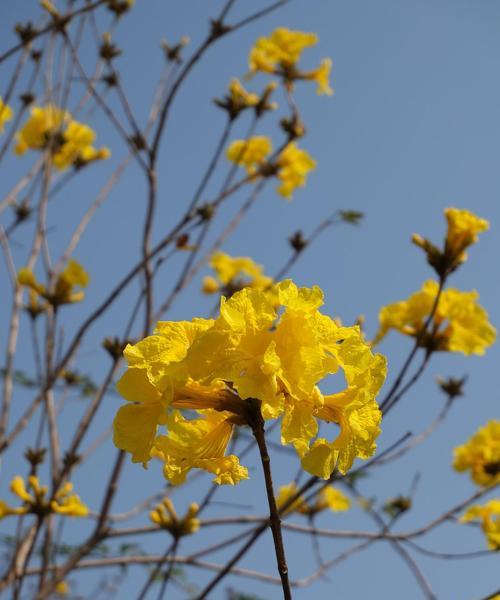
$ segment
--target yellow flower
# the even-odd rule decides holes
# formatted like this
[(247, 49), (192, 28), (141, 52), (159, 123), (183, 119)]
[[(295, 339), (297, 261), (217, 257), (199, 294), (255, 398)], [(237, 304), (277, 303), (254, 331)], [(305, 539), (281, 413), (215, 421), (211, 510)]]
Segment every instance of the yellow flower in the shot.
[(221, 302), (220, 315), (213, 325), (191, 348), (187, 361), (191, 378), (200, 381), (230, 381), (232, 386), (241, 398), (259, 398), (262, 403), (262, 411), (265, 418), (275, 418), (282, 412), (283, 396), (278, 391), (277, 374), (280, 364), (275, 348), (274, 334), (271, 330), (277, 315), (274, 306), (264, 292), (250, 288), (245, 288), (227, 300), (223, 296)]
[(269, 73), (275, 73), (278, 67), (285, 68), (289, 68), (295, 65), (299, 60), (304, 49), (316, 45), (318, 41), (318, 37), (316, 34), (297, 31), (292, 31), (285, 28), (278, 28), (273, 31), (269, 37), (260, 37), (256, 42), (250, 53), (249, 60), (249, 65), (251, 72), (261, 71)]
[(55, 495), (54, 499), (50, 505), (53, 512), (64, 515), (78, 517), (84, 517), (88, 515), (88, 508), (80, 499), (78, 495), (72, 494), (73, 486), (70, 482), (67, 482)]
[(17, 144), (15, 148), (15, 153), (19, 155), (23, 154), (29, 149), (41, 149), (45, 148), (48, 142), (57, 135), (62, 135), (62, 131), (71, 118), (69, 113), (60, 109), (53, 104), (49, 104), (45, 107), (33, 107), (31, 110), (31, 116), (25, 124), (17, 134)]
[(464, 209), (448, 208), (444, 211), (448, 226), (444, 246), (442, 250), (425, 238), (418, 234), (412, 236), (413, 243), (422, 248), (426, 254), (428, 263), (433, 267), (440, 277), (445, 277), (454, 271), (467, 259), (466, 248), (478, 241), (478, 234), (489, 229), (489, 222), (478, 217), (469, 211)]
[(261, 99), (258, 94), (248, 92), (237, 78), (233, 78), (230, 83), (228, 93), (223, 99), (215, 99), (214, 101), (216, 105), (227, 111), (230, 119), (234, 119), (243, 111), (250, 108), (256, 107), (259, 103)]
[(220, 288), (219, 282), (214, 278), (210, 276), (203, 277), (202, 289), (203, 293), (209, 295), (213, 294), (218, 292)]
[(110, 156), (110, 152), (108, 148), (95, 149), (92, 145), (96, 136), (95, 132), (87, 125), (71, 120), (63, 134), (64, 142), (54, 156), (54, 163), (57, 168), (63, 170), (73, 165), (80, 167), (97, 160), (106, 159)]
[(227, 297), (245, 287), (251, 287), (256, 289), (265, 290), (272, 294), (273, 278), (264, 275), (262, 266), (257, 264), (249, 257), (232, 257), (220, 251), (213, 254), (210, 260), (210, 265), (214, 270), (219, 281), (211, 277), (206, 277), (203, 282), (203, 293), (210, 294), (220, 291)]
[[(190, 409), (189, 403), (201, 398), (205, 406), (208, 398), (215, 403), (225, 394), (225, 385), (221, 382), (206, 387), (188, 380), (182, 362), (192, 344), (201, 333), (212, 325), (212, 320), (196, 319), (192, 322), (159, 322), (153, 336), (148, 337), (134, 345), (128, 344), (123, 353), (129, 367), (117, 384), (117, 390), (130, 403), (121, 407), (118, 411), (114, 421), (114, 442), (117, 447), (132, 453), (132, 461), (146, 464), (150, 458), (158, 426), (167, 424), (167, 407), (179, 405)], [(183, 380), (176, 387), (174, 395), (174, 383), (178, 380)]]
[(5, 123), (11, 120), (13, 116), (13, 112), (10, 106), (4, 103), (0, 96), (0, 133), (3, 132)]
[(316, 168), (316, 163), (305, 150), (299, 149), (296, 143), (293, 142), (288, 144), (277, 159), (277, 164), (279, 168), (277, 176), (281, 183), (277, 191), (287, 199), (291, 199), (294, 191), (297, 187), (303, 187), (306, 182), (308, 172)]
[(250, 76), (259, 71), (280, 76), (288, 88), (292, 88), (295, 80), (306, 80), (315, 81), (318, 85), (318, 94), (334, 94), (329, 85), (329, 77), (332, 64), (331, 59), (324, 59), (318, 68), (311, 71), (302, 71), (296, 66), (304, 49), (316, 45), (319, 37), (315, 34), (289, 30), (285, 28), (278, 28), (268, 37), (259, 38), (250, 52), (249, 58)]
[(496, 420), (491, 420), (485, 426), (481, 428), (463, 445), (455, 448), (453, 466), (459, 473), (470, 469), (470, 476), (475, 483), (482, 486), (488, 486), (500, 481), (500, 421)]
[[(124, 354), (130, 367), (116, 386), (127, 401), (134, 402), (119, 409), (115, 422), (115, 445), (132, 453), (132, 460), (146, 463), (152, 455), (163, 458), (165, 477), (175, 483), (181, 483), (191, 468), (200, 468), (215, 473), (217, 483), (234, 483), (247, 476), (237, 458), (224, 455), (234, 425), (249, 423), (249, 401), (259, 400), (263, 417), (268, 420), (283, 415), (281, 442), (294, 445), (307, 470), (327, 479), (335, 467), (345, 474), (356, 457), (367, 458), (375, 452), (375, 440), (379, 432), (380, 413), (375, 398), (385, 378), (385, 359), (380, 355), (373, 355), (358, 327), (342, 327), (317, 310), (324, 300), (320, 288), (298, 288), (290, 280), (275, 286), (277, 302), (272, 302), (265, 290), (247, 287), (228, 298), (221, 297), (220, 315), (214, 320), (195, 319), (192, 323), (159, 322), (155, 334), (126, 349)], [(341, 369), (348, 387), (338, 394), (323, 396), (317, 385), (323, 378)], [(340, 435), (334, 440), (316, 439), (318, 428), (316, 417), (340, 426)], [(195, 419), (187, 420), (176, 409), (191, 409), (199, 412)], [(157, 425), (166, 425), (168, 435), (157, 437)]]
[(256, 136), (243, 140), (236, 140), (231, 143), (227, 151), (227, 158), (238, 165), (245, 167), (249, 175), (255, 174), (261, 166), (265, 164), (267, 158), (272, 151), (272, 144), (270, 139), (265, 136)]
[[(373, 355), (358, 326), (350, 327), (341, 327), (332, 319), (320, 313), (317, 309), (324, 302), (320, 288), (298, 288), (289, 280), (279, 285), (280, 299), (286, 309), (276, 329), (276, 350), (281, 362), (281, 380), (285, 396), (285, 412), (282, 425), (282, 443), (292, 443), (302, 460), (302, 465), (308, 472), (326, 479), (336, 467), (342, 473), (346, 473), (356, 457), (365, 459), (372, 455), (376, 449), (375, 440), (380, 432), (381, 414), (375, 399), (385, 379), (386, 373), (386, 360), (381, 354)], [(336, 394), (323, 396), (316, 384), (327, 375), (335, 372), (341, 368), (348, 386), (345, 390)], [(316, 418), (335, 423), (341, 428), (338, 437), (331, 442), (323, 438), (315, 439), (311, 446), (311, 442), (318, 432)]]
[(12, 479), (10, 486), (11, 492), (20, 498), (23, 502), (23, 506), (15, 508), (11, 507), (3, 501), (0, 501), (0, 519), (6, 516), (31, 513), (38, 515), (52, 513), (62, 514), (68, 516), (83, 517), (88, 515), (88, 508), (80, 499), (77, 495), (71, 493), (73, 488), (72, 484), (68, 482), (61, 487), (55, 494), (53, 499), (47, 498), (48, 486), (41, 486), (37, 477), (33, 476), (28, 476), (28, 488), (32, 491), (29, 492), (22, 477), (17, 476)]
[(167, 420), (168, 436), (158, 436), (155, 441), (153, 455), (164, 461), (164, 474), (167, 479), (176, 485), (184, 482), (188, 472), (193, 468), (199, 468), (215, 475), (214, 483), (234, 485), (243, 479), (248, 479), (248, 469), (240, 465), (237, 457), (233, 455), (224, 455), (232, 433), (233, 426), (228, 419), (231, 415), (227, 413), (207, 410), (203, 412), (204, 418), (189, 420), (185, 419), (179, 411), (173, 411)]
[(77, 261), (70, 259), (67, 265), (57, 278), (53, 298), (56, 304), (72, 303), (81, 301), (84, 297), (84, 293), (81, 291), (74, 292), (74, 287), (80, 287), (84, 288), (88, 286), (89, 280), (89, 275)]
[[(426, 339), (421, 340), (421, 345), (430, 349), (440, 351), (461, 352), (466, 355), (475, 354), (482, 355), (485, 351), (496, 339), (496, 329), (488, 322), (488, 314), (477, 302), (479, 297), (477, 291), (463, 292), (450, 287), (442, 292), (430, 329), (433, 333), (432, 340)], [(380, 342), (390, 329), (395, 329), (403, 334), (415, 337), (419, 336), (426, 320), (430, 314), (438, 291), (438, 284), (434, 281), (430, 280), (425, 282), (420, 291), (410, 296), (407, 300), (395, 303), (382, 308), (379, 314), (380, 327), (373, 344)]]
[(476, 505), (469, 507), (459, 521), (464, 523), (476, 520), (480, 520), (482, 530), (486, 537), (489, 550), (500, 551), (500, 499), (493, 499), (483, 505)]
[(73, 120), (70, 113), (59, 108), (52, 103), (44, 107), (35, 107), (31, 109), (31, 116), (18, 133), (15, 154), (22, 155), (29, 149), (42, 150), (50, 145), (52, 151), (54, 164), (58, 169), (63, 170), (73, 165), (80, 167), (92, 161), (108, 158), (111, 152), (107, 148), (95, 149), (92, 145), (95, 139), (95, 132), (88, 126)]
[(464, 251), (470, 245), (475, 244), (478, 240), (478, 234), (488, 230), (490, 225), (486, 220), (478, 217), (466, 209), (446, 208), (445, 214), (448, 224), (448, 228), (446, 240), (445, 252), (459, 259), (463, 262), (466, 258)]
[(305, 185), (308, 172), (316, 168), (316, 163), (305, 150), (300, 149), (295, 142), (288, 143), (273, 164), (266, 161), (272, 150), (272, 144), (268, 137), (256, 136), (245, 140), (235, 140), (230, 146), (227, 152), (227, 158), (240, 166), (244, 166), (249, 175), (263, 175), (270, 176), (275, 175), (282, 182), (278, 188), (278, 193), (287, 199), (291, 198), (295, 189)]
[(139, 462), (145, 464), (150, 460), (158, 424), (166, 422), (165, 405), (161, 398), (161, 394), (149, 380), (146, 369), (138, 368), (129, 368), (117, 384), (117, 389), (122, 396), (131, 403), (123, 406), (118, 410), (114, 420), (114, 433), (113, 440), (115, 445), (120, 449), (131, 453), (133, 462)]
[[(295, 512), (308, 516), (312, 516), (329, 508), (332, 512), (347, 511), (351, 506), (349, 498), (340, 491), (332, 486), (327, 486), (321, 490), (316, 497), (313, 505), (309, 505), (301, 495), (285, 510), (285, 514), (289, 514)], [(278, 508), (284, 505), (290, 499), (295, 496), (298, 490), (296, 483), (292, 483), (280, 487), (277, 499)]]
[(17, 508), (12, 507), (5, 502), (0, 499), (0, 520), (7, 516), (25, 514), (29, 511), (29, 507), (25, 506), (21, 507), (15, 507)]
[(48, 290), (44, 285), (39, 283), (30, 269), (24, 268), (20, 269), (18, 276), (18, 283), (23, 286), (28, 287), (30, 291), (44, 298), (55, 307), (64, 304), (80, 302), (84, 297), (84, 292), (80, 290), (76, 291), (74, 288), (79, 287), (86, 288), (89, 282), (89, 275), (77, 261), (70, 259), (64, 270), (57, 277), (53, 291)]
[(330, 73), (332, 66), (332, 59), (323, 59), (319, 67), (312, 71), (308, 72), (303, 75), (303, 79), (308, 80), (315, 81), (317, 84), (317, 91), (318, 95), (326, 94), (327, 95), (333, 95), (333, 91), (330, 86), (329, 81), (330, 77)]
[(176, 538), (183, 536), (192, 534), (198, 531), (200, 527), (200, 521), (196, 516), (199, 510), (199, 506), (195, 503), (191, 503), (186, 514), (183, 518), (179, 519), (175, 510), (173, 503), (169, 497), (165, 497), (162, 502), (157, 505), (150, 513), (150, 517), (151, 521), (160, 527), (168, 530)]

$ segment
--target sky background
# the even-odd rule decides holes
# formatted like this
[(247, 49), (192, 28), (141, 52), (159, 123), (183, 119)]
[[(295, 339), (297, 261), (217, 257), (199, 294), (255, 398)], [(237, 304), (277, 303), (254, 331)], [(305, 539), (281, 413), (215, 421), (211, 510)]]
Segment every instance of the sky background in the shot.
[[(451, 206), (466, 208), (491, 221), (491, 229), (469, 253), (469, 261), (450, 279), (450, 285), (464, 290), (477, 289), (494, 325), (500, 323), (498, 258), (500, 254), (500, 3), (494, 0), (352, 0), (293, 0), (287, 6), (218, 43), (195, 68), (173, 105), (159, 161), (159, 203), (154, 232), (157, 241), (171, 226), (194, 191), (224, 126), (224, 115), (210, 100), (221, 95), (232, 77), (246, 74), (248, 51), (256, 38), (280, 26), (318, 33), (320, 44), (304, 53), (303, 67), (315, 67), (323, 56), (333, 58), (333, 98), (316, 96), (312, 84), (297, 85), (296, 98), (309, 133), (300, 143), (317, 161), (318, 167), (290, 204), (277, 195), (271, 182), (240, 229), (223, 246), (226, 253), (252, 256), (272, 276), (290, 256), (286, 238), (300, 227), (306, 234), (335, 209), (356, 209), (366, 214), (361, 227), (333, 227), (305, 252), (290, 275), (301, 285), (319, 284), (325, 292), (324, 312), (350, 323), (364, 313), (369, 337), (375, 333), (380, 306), (405, 298), (433, 275), (421, 252), (408, 241), (415, 231), (439, 243), (445, 232), (444, 208)], [(490, 419), (499, 417), (498, 369), (500, 354), (497, 344), (482, 357), (436, 355), (422, 380), (384, 421), (378, 445), (382, 451), (407, 431), (421, 432), (442, 408), (444, 397), (435, 384), (435, 376), (468, 376), (465, 397), (459, 399), (439, 432), (398, 463), (378, 468), (360, 484), (363, 493), (379, 502), (408, 491), (416, 472), (421, 475), (412, 511), (396, 527), (403, 532), (422, 526), (474, 491), (468, 476), (451, 470), (452, 451)], [(129, 99), (139, 122), (144, 124), (163, 62), (158, 41), (189, 35), (195, 49), (206, 33), (208, 18), (217, 14), (223, 2), (203, 0), (137, 0), (133, 11), (120, 23), (114, 40), (126, 51), (117, 61)], [(128, 170), (89, 228), (74, 256), (92, 275), (85, 303), (64, 310), (65, 339), (137, 260), (145, 203), (145, 180), (135, 165)], [(423, 597), (406, 565), (388, 544), (379, 543), (334, 569), (328, 579), (296, 592), (293, 597), (356, 600), (364, 597), (417, 600)], [(54, 257), (65, 247), (74, 226), (125, 153), (122, 142), (104, 114), (84, 111), (79, 117), (98, 131), (98, 144), (108, 145), (114, 154), (108, 163), (92, 166), (50, 203), (50, 241)], [(498, 555), (456, 562), (415, 555), (439, 600), (478, 600), (500, 586)], [(134, 285), (90, 331), (74, 366), (98, 379), (109, 368), (108, 358), (100, 348), (102, 338), (122, 332), (138, 288)], [(158, 464), (146, 469), (127, 463), (114, 512), (125, 511), (164, 485)], [(260, 469), (253, 468), (250, 482), (219, 490), (218, 500), (252, 506), (246, 509), (213, 505), (204, 516), (265, 512)], [(74, 488), (95, 509), (115, 455), (110, 441), (77, 472)], [(474, 529), (448, 523), (421, 541), (422, 546), (439, 551), (465, 552), (486, 548), (482, 534)], [(14, 44), (13, 23), (39, 17), (36, 1), (0, 1), (0, 52)], [(309, 538), (284, 533), (291, 579), (301, 578), (316, 570)], [(203, 271), (166, 316), (172, 320), (207, 315), (215, 300), (199, 293)], [(8, 483), (12, 475), (26, 470), (21, 454), (33, 433), (29, 431), (15, 443), (1, 469), (0, 498), (9, 499)], [(329, 528), (366, 530), (375, 527), (359, 507), (346, 514), (322, 514), (317, 524)], [(279, 587), (230, 576), (210, 598), (224, 598), (228, 586), (269, 599), (282, 597)], [(392, 333), (379, 348), (389, 359), (389, 384), (411, 348), (412, 341)], [(268, 533), (240, 564), (275, 574), (274, 550)], [(34, 161), (33, 154), (4, 161), (0, 183), (0, 196), (5, 194)], [(298, 459), (274, 451), (272, 461), (276, 487), (289, 482), (296, 474)], [(121, 399), (110, 393), (83, 448), (110, 425)], [(177, 507), (199, 498), (210, 480), (205, 475), (174, 494)], [(14, 235), (14, 259), (22, 267), (32, 236), (28, 226)], [(157, 287), (166, 296), (182, 262), (174, 260), (160, 272)], [(74, 398), (63, 412), (62, 423), (72, 432), (85, 404)], [(144, 580), (144, 569), (134, 568), (120, 597), (134, 597)], [(230, 14), (230, 23), (268, 3), (239, 0)], [(73, 578), (76, 593), (90, 594), (103, 573)], [(271, 135), (277, 147), (281, 139), (276, 116), (266, 116), (257, 133)], [(32, 368), (31, 350), (27, 337), (21, 339), (17, 368)], [(187, 542), (181, 553), (209, 544), (216, 532), (212, 529)], [(331, 558), (352, 543), (324, 540), (324, 558)], [(145, 550), (162, 552), (167, 542), (156, 535), (143, 540)], [(213, 574), (191, 568), (188, 579), (202, 588)], [(78, 540), (89, 526), (77, 522), (67, 525), (68, 538)], [(32, 396), (19, 388), (12, 423)], [(10, 302), (3, 300), (0, 338), (4, 345)], [(228, 168), (222, 164), (206, 197), (214, 196)], [(83, 48), (83, 60), (89, 71), (96, 55), (93, 43)], [(0, 83), (4, 89), (14, 61), (0, 66)], [(220, 216), (226, 222), (244, 199), (243, 195)], [(259, 91), (268, 79), (258, 76), (248, 86)], [(3, 261), (0, 282), (3, 298), (8, 288)], [(229, 553), (220, 552), (209, 559), (222, 564)], [(186, 594), (170, 587), (169, 598), (183, 598)], [(0, 532), (12, 531), (8, 521), (0, 523)], [(102, 12), (101, 30), (110, 21)], [(242, 462), (255, 467), (255, 456)], [(145, 514), (135, 524), (148, 524)], [(218, 531), (224, 537), (235, 530)], [(236, 133), (243, 135), (247, 122)]]

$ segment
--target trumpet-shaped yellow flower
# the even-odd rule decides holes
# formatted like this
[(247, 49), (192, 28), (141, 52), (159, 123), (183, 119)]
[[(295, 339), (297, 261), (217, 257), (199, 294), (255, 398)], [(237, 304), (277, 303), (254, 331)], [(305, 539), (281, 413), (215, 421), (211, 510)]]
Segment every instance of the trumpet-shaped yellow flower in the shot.
[(249, 58), (250, 76), (258, 71), (281, 76), (286, 86), (292, 88), (295, 80), (307, 80), (316, 81), (318, 85), (318, 94), (333, 94), (329, 84), (329, 76), (332, 63), (330, 59), (324, 59), (318, 68), (312, 71), (302, 71), (298, 68), (297, 64), (301, 57), (303, 50), (317, 44), (318, 38), (317, 34), (289, 30), (285, 28), (278, 28), (268, 37), (259, 38), (250, 52)]
[(500, 551), (500, 499), (493, 499), (483, 505), (475, 505), (468, 508), (460, 520), (461, 522), (480, 521), (482, 530), (486, 538), (489, 550)]
[(265, 136), (256, 136), (243, 140), (236, 140), (231, 143), (227, 151), (227, 158), (238, 165), (245, 167), (249, 175), (256, 174), (260, 167), (266, 163), (267, 158), (272, 151), (272, 144), (270, 139)]
[(245, 287), (251, 287), (256, 289), (265, 290), (272, 294), (273, 278), (264, 275), (262, 266), (257, 264), (249, 257), (232, 257), (222, 252), (217, 252), (212, 255), (209, 263), (215, 272), (218, 280), (211, 277), (206, 277), (203, 282), (203, 293), (210, 294), (221, 291), (226, 297)]
[(457, 471), (461, 472), (470, 470), (470, 476), (475, 483), (482, 486), (488, 486), (500, 481), (500, 421), (496, 420), (491, 420), (483, 427), (478, 430), (464, 445), (457, 447), (454, 451), (454, 457), (453, 466)]
[(30, 298), (32, 293), (44, 298), (55, 307), (60, 305), (79, 302), (84, 299), (84, 291), (74, 289), (79, 287), (86, 288), (89, 282), (89, 275), (77, 261), (70, 259), (64, 270), (57, 277), (53, 290), (49, 290), (42, 284), (37, 281), (32, 271), (26, 267), (19, 270), (18, 277), (18, 283), (30, 289)]
[[(281, 442), (294, 445), (308, 471), (327, 479), (335, 467), (345, 474), (356, 457), (367, 458), (375, 452), (375, 440), (379, 432), (380, 414), (375, 398), (385, 378), (385, 359), (379, 355), (373, 355), (358, 327), (343, 327), (318, 311), (324, 299), (320, 288), (298, 288), (289, 280), (276, 286), (276, 302), (271, 301), (266, 291), (247, 287), (221, 300), (220, 315), (214, 320), (195, 320), (191, 323), (160, 323), (153, 335), (126, 349), (125, 354), (129, 368), (118, 384), (118, 391), (132, 404), (121, 407), (115, 420), (115, 444), (130, 452), (134, 461), (147, 462), (151, 454), (164, 458), (166, 477), (174, 483), (182, 482), (190, 468), (200, 468), (216, 473), (216, 481), (233, 483), (246, 476), (235, 457), (225, 457), (224, 453), (234, 424), (249, 423), (249, 402), (259, 401), (263, 417), (268, 420), (283, 415)], [(318, 386), (322, 379), (342, 369), (348, 386), (342, 393), (324, 396)], [(339, 425), (339, 435), (332, 442), (316, 438), (318, 431), (317, 418)], [(191, 409), (199, 412), (201, 417), (188, 421), (176, 409)], [(168, 435), (157, 437), (158, 425), (166, 425)]]
[(439, 248), (427, 239), (418, 234), (412, 235), (412, 240), (415, 244), (423, 249), (427, 256), (427, 261), (436, 271), (443, 278), (455, 270), (467, 259), (466, 248), (478, 241), (478, 234), (489, 229), (489, 222), (464, 209), (448, 208), (444, 211), (448, 226), (443, 249)]
[(333, 95), (333, 91), (329, 84), (331, 68), (333, 63), (331, 59), (323, 59), (320, 65), (317, 69), (311, 71), (303, 74), (303, 79), (316, 82), (317, 86), (317, 94), (320, 95), (324, 94), (329, 95)]
[(27, 487), (22, 477), (17, 476), (12, 479), (10, 486), (11, 492), (23, 501), (23, 506), (13, 508), (3, 501), (0, 501), (0, 519), (12, 515), (27, 514), (29, 513), (39, 515), (54, 513), (68, 516), (83, 517), (88, 516), (88, 507), (82, 502), (78, 496), (72, 493), (73, 486), (69, 482), (63, 485), (56, 493), (52, 499), (47, 497), (48, 490), (48, 486), (41, 486), (36, 476), (29, 476)]
[[(133, 462), (147, 463), (151, 457), (151, 453), (156, 437), (158, 426), (167, 424), (167, 407), (195, 408), (200, 404), (205, 407), (212, 403), (214, 407), (219, 407), (228, 393), (224, 382), (218, 382), (210, 386), (204, 386), (190, 380), (183, 385), (179, 384), (175, 390), (173, 382), (176, 378), (176, 362), (172, 364), (170, 372), (166, 361), (164, 372), (157, 369), (129, 368), (117, 384), (117, 389), (124, 398), (130, 402), (119, 409), (114, 421), (114, 442), (117, 447), (131, 453)], [(151, 342), (152, 336), (142, 342), (142, 347), (147, 347), (147, 342)], [(138, 349), (129, 345), (128, 350), (129, 354)], [(160, 338), (159, 344), (163, 342), (161, 336), (156, 336)], [(157, 384), (150, 382), (156, 379)], [(166, 339), (168, 344), (168, 336), (164, 336)]]
[[(319, 477), (328, 478), (336, 466), (343, 473), (347, 472), (356, 457), (367, 458), (373, 454), (376, 448), (375, 441), (380, 432), (381, 414), (375, 399), (386, 377), (386, 360), (380, 355), (373, 355), (368, 344), (364, 340), (359, 327), (341, 327), (332, 319), (320, 313), (317, 308), (324, 302), (320, 288), (298, 288), (291, 282), (283, 282), (280, 286), (280, 301), (287, 307), (276, 330), (277, 351), (282, 367), (281, 382), (284, 388), (285, 399), (282, 429), (282, 442), (293, 444), (302, 460), (303, 468)], [(324, 396), (316, 384), (329, 374), (336, 373), (341, 368), (348, 386), (345, 390), (336, 394)], [(331, 442), (323, 438), (314, 439), (319, 431), (316, 418), (336, 424), (339, 428), (339, 435)]]
[(13, 116), (13, 112), (10, 106), (4, 103), (0, 96), (0, 134), (4, 129), (5, 123), (11, 120)]
[(244, 479), (248, 479), (248, 469), (240, 465), (237, 457), (233, 455), (224, 455), (232, 433), (233, 425), (228, 419), (231, 415), (227, 413), (208, 410), (202, 412), (203, 418), (192, 420), (186, 420), (179, 411), (174, 411), (167, 420), (168, 436), (160, 436), (156, 438), (153, 454), (164, 462), (164, 474), (167, 479), (175, 484), (183, 483), (188, 473), (193, 467), (204, 470), (215, 475), (214, 482), (220, 484), (229, 484), (233, 485)]
[(195, 503), (191, 503), (185, 516), (180, 519), (175, 510), (173, 503), (169, 497), (165, 497), (150, 513), (150, 518), (152, 522), (167, 530), (176, 538), (192, 534), (198, 531), (200, 527), (200, 520), (196, 517), (200, 507)]
[[(309, 516), (313, 516), (327, 509), (336, 512), (349, 510), (351, 504), (349, 498), (340, 491), (332, 486), (326, 486), (315, 496), (315, 501), (311, 506), (300, 494), (284, 512), (286, 515), (294, 512)], [(279, 508), (285, 505), (285, 503), (296, 495), (298, 491), (297, 485), (293, 482), (280, 488), (276, 501)]]
[[(482, 355), (485, 351), (496, 339), (496, 329), (488, 322), (488, 314), (477, 302), (479, 297), (477, 291), (465, 292), (452, 288), (442, 291), (430, 330), (434, 332), (431, 338), (421, 339), (421, 345), (433, 350), (456, 352), (461, 352), (466, 355), (475, 354)], [(407, 300), (389, 305), (382, 308), (379, 314), (380, 327), (373, 343), (378, 343), (387, 333), (390, 329), (394, 329), (406, 335), (419, 337), (426, 320), (431, 313), (438, 291), (438, 284), (434, 281), (430, 280), (425, 282), (420, 291), (410, 296)]]
[(464, 209), (446, 208), (445, 213), (448, 225), (445, 248), (447, 252), (455, 257), (465, 260), (464, 251), (470, 245), (475, 244), (478, 240), (478, 234), (488, 230), (489, 226), (489, 222)]
[(319, 419), (337, 424), (340, 430), (338, 436), (330, 442), (323, 438), (316, 439), (310, 449), (306, 453), (296, 444), (302, 456), (302, 465), (308, 471), (320, 477), (327, 478), (336, 467), (343, 475), (349, 470), (356, 458), (366, 459), (373, 455), (376, 449), (376, 439), (380, 433), (381, 413), (375, 399), (386, 378), (386, 361), (384, 357), (372, 354), (359, 329), (355, 326), (355, 331), (340, 343), (336, 356), (343, 371), (348, 387), (342, 392), (325, 396), (317, 413)]
[(285, 148), (277, 159), (278, 170), (277, 175), (282, 184), (278, 187), (278, 192), (287, 199), (291, 199), (294, 191), (297, 187), (303, 187), (306, 182), (308, 173), (316, 168), (316, 163), (306, 151), (299, 148), (295, 142), (291, 142)]
[(108, 148), (95, 149), (92, 145), (95, 139), (95, 132), (88, 126), (73, 120), (70, 113), (59, 108), (52, 104), (42, 107), (34, 107), (31, 111), (31, 116), (18, 133), (15, 154), (22, 155), (29, 149), (40, 150), (50, 147), (53, 155), (53, 161), (56, 168), (63, 170), (71, 166), (81, 167), (96, 160), (106, 159), (111, 155)]

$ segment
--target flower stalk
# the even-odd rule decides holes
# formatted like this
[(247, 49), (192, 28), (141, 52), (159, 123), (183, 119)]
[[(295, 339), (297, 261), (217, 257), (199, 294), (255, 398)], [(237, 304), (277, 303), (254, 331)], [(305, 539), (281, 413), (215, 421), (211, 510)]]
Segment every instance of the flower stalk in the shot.
[(258, 447), (265, 480), (266, 491), (270, 513), (269, 524), (272, 532), (278, 569), (282, 584), (283, 596), (284, 600), (289, 600), (292, 598), (282, 534), (281, 521), (279, 512), (274, 494), (270, 460), (265, 437), (264, 419), (263, 419), (260, 407), (260, 401), (252, 398), (247, 400), (247, 421), (251, 428)]

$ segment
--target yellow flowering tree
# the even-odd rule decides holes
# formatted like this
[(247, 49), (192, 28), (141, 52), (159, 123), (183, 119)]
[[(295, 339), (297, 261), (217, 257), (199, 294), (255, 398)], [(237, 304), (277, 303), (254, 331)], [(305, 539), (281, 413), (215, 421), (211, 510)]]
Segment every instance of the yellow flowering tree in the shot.
[[(467, 401), (467, 374), (437, 379), (446, 400), (434, 419), (427, 423), (432, 393), (419, 384), (434, 366), (460, 369), (481, 357), (485, 365), (496, 339), (494, 306), (480, 273), (482, 237), (490, 228), (489, 220), (466, 208), (444, 208), (445, 232), (441, 244), (411, 232), (408, 223), (394, 223), (418, 248), (415, 264), (402, 254), (413, 292), (406, 298), (395, 246), (378, 272), (372, 271), (378, 248), (368, 246), (368, 229), (327, 237), (335, 226), (362, 224), (363, 212), (339, 208), (339, 196), (320, 176), (329, 171), (337, 179), (340, 167), (309, 133), (333, 122), (332, 58), (321, 58), (329, 41), (299, 27), (270, 26), (272, 13), (293, 21), (282, 0), (261, 6), (228, 0), (207, 20), (208, 30), (201, 40), (194, 19), (200, 16), (186, 3), (194, 38), (171, 36), (172, 15), (183, 10), (131, 0), (74, 1), (41, 0), (38, 7), (18, 7), (27, 19), (2, 30), (0, 109), (0, 231), (2, 299), (1, 341), (0, 458), (4, 487), (0, 492), (0, 595), (17, 600), (114, 594), (126, 598), (217, 598), (227, 576), (236, 589), (239, 576), (251, 581), (243, 594), (231, 588), (231, 600), (259, 593), (258, 583), (275, 587), (265, 597), (331, 597), (348, 589), (325, 579), (334, 567), (372, 544), (383, 552), (396, 551), (427, 598), (437, 598), (420, 565), (420, 553), (439, 559), (479, 557), (500, 550), (500, 423), (495, 415), (473, 433), (481, 397)], [(458, 434), (458, 416), (441, 438), (453, 460), (446, 476), (474, 489), (468, 497), (455, 499), (451, 487), (433, 504), (419, 498), (420, 472), (403, 481), (411, 466), (398, 460), (433, 438), (461, 397), (466, 442)], [(464, 540), (464, 552), (433, 550), (420, 540), (445, 522)], [(365, 574), (371, 596), (385, 598), (390, 588), (368, 561), (354, 569)], [(395, 216), (372, 201), (384, 227), (375, 237), (390, 240)], [(424, 483), (428, 472), (441, 466), (433, 449), (419, 463)], [(426, 520), (413, 528), (400, 524), (417, 504)], [(104, 573), (96, 591), (90, 589), (86, 572)], [(343, 59), (335, 87), (346, 95)], [(376, 331), (373, 298), (384, 299)], [(157, 23), (165, 24), (168, 38), (153, 40)], [(460, 277), (470, 265), (477, 265), (466, 285)], [(471, 549), (478, 530), (487, 539)], [(217, 73), (208, 66), (218, 51)], [(156, 54), (142, 60), (153, 41)], [(498, 227), (493, 213), (489, 241)], [(398, 406), (400, 421), (388, 415)]]

